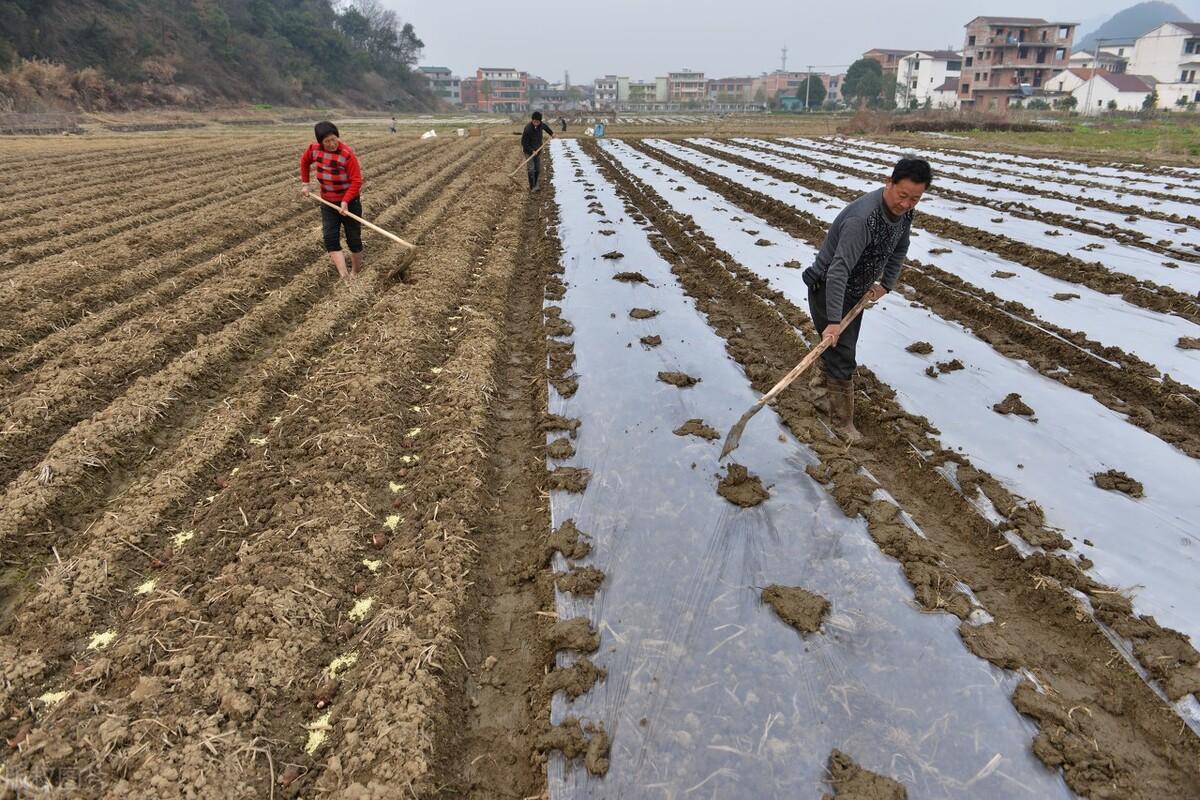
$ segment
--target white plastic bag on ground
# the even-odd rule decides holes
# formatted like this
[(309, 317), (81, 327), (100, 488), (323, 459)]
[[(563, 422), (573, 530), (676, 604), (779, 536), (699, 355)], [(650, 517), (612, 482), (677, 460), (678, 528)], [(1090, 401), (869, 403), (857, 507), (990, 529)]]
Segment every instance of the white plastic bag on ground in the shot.
[(436, 131), (432, 129), (422, 134), (420, 138), (423, 140), (427, 139), (436, 138)]

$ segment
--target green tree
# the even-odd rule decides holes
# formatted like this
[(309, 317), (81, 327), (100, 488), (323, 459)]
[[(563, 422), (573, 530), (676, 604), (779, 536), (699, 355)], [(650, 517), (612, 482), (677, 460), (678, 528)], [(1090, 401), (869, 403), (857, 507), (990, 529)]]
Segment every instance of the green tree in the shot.
[(874, 104), (876, 107), (889, 110), (894, 110), (897, 106), (897, 78), (895, 73), (888, 73), (882, 77), (882, 84), (879, 95)]
[(479, 95), (484, 99), (485, 105), (490, 105), (488, 101), (493, 92), (493, 88), (490, 80), (485, 79), (479, 83)]
[(883, 81), (882, 68), (878, 61), (864, 58), (856, 61), (848, 69), (843, 85), (842, 93), (848, 102), (863, 105), (878, 99), (883, 89)]
[(807, 100), (806, 109), (821, 106), (828, 94), (823, 81), (818, 77), (814, 75), (805, 77), (798, 85), (794, 96), (803, 103)]
[(1072, 111), (1078, 106), (1078, 99), (1073, 95), (1068, 95), (1057, 100), (1056, 99), (1054, 106), (1060, 110)]
[(1115, 99), (1111, 99), (1107, 104), (1107, 109), (1110, 111), (1116, 111), (1118, 107), (1118, 103)]
[(1145, 111), (1152, 111), (1158, 106), (1159, 98), (1156, 88), (1143, 99), (1142, 108)]
[(1034, 98), (1029, 100), (1025, 107), (1030, 110), (1049, 110), (1051, 106), (1046, 100), (1039, 98)]

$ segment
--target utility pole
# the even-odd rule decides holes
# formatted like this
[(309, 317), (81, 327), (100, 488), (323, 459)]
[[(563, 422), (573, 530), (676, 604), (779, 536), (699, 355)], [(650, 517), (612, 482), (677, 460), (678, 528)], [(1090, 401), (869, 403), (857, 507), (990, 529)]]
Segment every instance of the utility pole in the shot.
[(805, 112), (809, 113), (809, 101), (811, 88), (812, 72), (813, 66), (808, 64), (808, 76), (805, 82), (806, 91), (805, 98)]
[(1084, 114), (1086, 115), (1091, 113), (1091, 109), (1090, 102), (1098, 65), (1098, 56), (1100, 48), (1100, 44), (1104, 39), (1097, 38), (1093, 54), (1093, 61), (1090, 78), (1088, 84), (1088, 90), (1086, 96)]
[(781, 55), (781, 72), (786, 72), (786, 68), (787, 60), (788, 49), (786, 45), (782, 48)]

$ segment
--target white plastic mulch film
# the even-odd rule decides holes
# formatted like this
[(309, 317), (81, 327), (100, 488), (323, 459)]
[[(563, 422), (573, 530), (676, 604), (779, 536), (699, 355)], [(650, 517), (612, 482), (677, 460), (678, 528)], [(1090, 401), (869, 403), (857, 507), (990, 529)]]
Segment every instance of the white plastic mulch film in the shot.
[[(1034, 726), (1015, 711), (1009, 698), (1018, 676), (997, 670), (964, 650), (953, 616), (919, 613), (897, 565), (878, 551), (860, 519), (849, 519), (803, 468), (815, 459), (766, 410), (754, 418), (732, 460), (747, 464), (771, 490), (771, 498), (758, 508), (738, 509), (716, 494), (720, 442), (675, 435), (672, 430), (694, 417), (724, 430), (757, 396), (647, 239), (645, 229), (629, 217), (615, 191), (575, 142), (555, 141), (552, 150), (567, 294), (558, 304), (572, 325), (579, 389), (569, 400), (551, 393), (551, 411), (581, 420), (574, 457), (564, 463), (593, 471), (584, 494), (551, 493), (553, 524), (572, 519), (593, 545), (586, 563), (602, 569), (607, 577), (594, 600), (558, 595), (559, 617), (586, 616), (600, 635), (601, 647), (592, 657), (608, 677), (574, 702), (555, 698), (553, 722), (572, 716), (603, 725), (612, 738), (611, 767), (602, 779), (554, 754), (549, 782), (552, 798), (819, 797), (825, 789), (825, 762), (834, 747), (847, 752), (865, 767), (898, 780), (917, 798), (1070, 798), (1061, 778), (1030, 755)], [(832, 611), (821, 632), (801, 636), (759, 601), (761, 589), (773, 583), (802, 587), (829, 599)], [(701, 381), (681, 390), (656, 379), (663, 370), (685, 372)], [(611, 279), (617, 271), (639, 271), (650, 283), (623, 283)], [(659, 311), (651, 320), (631, 319), (633, 307)], [(646, 349), (638, 340), (647, 335), (661, 335), (662, 345)], [(604, 147), (628, 159), (622, 144), (609, 141)], [(600, 257), (614, 249), (624, 256), (614, 262)]]

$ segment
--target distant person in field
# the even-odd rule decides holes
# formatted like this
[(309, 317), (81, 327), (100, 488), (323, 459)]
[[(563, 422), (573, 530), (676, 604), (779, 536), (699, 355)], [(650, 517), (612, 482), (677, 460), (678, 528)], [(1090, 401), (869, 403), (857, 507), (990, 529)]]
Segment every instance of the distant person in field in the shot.
[(395, 134), (397, 131), (397, 121), (394, 115), (391, 117), (391, 121), (389, 130), (391, 134)]
[[(362, 267), (362, 254), (361, 223), (345, 215), (347, 211), (361, 217), (363, 212), (360, 194), (363, 181), (359, 162), (353, 150), (339, 138), (339, 131), (332, 122), (325, 121), (315, 124), (314, 131), (316, 141), (310, 144), (300, 159), (301, 193), (309, 195), (310, 170), (315, 168), (321, 198), (338, 206), (338, 211), (324, 205), (320, 207), (325, 248), (340, 276), (346, 278), (358, 275)], [(349, 272), (340, 241), (342, 227), (351, 256), (351, 263)]]
[(567, 129), (567, 122), (565, 118), (560, 116), (559, 121), (561, 128), (561, 132), (565, 132)]
[(884, 186), (860, 197), (845, 207), (834, 220), (813, 265), (804, 271), (802, 276), (808, 288), (809, 309), (816, 329), (832, 345), (822, 353), (825, 400), (832, 427), (846, 441), (855, 442), (863, 438), (854, 425), (854, 375), (856, 368), (856, 347), (863, 315), (843, 326), (842, 318), (866, 294), (876, 301), (895, 288), (909, 245), (909, 236), (915, 207), (933, 180), (932, 168), (926, 160), (904, 158), (897, 163)]
[[(543, 124), (541, 111), (536, 111), (532, 113), (530, 122), (526, 125), (522, 134), (522, 148), (524, 153), (528, 158), (542, 146), (544, 134), (553, 138), (554, 134), (549, 127)], [(539, 185), (541, 154), (535, 157), (528, 159), (527, 170), (530, 190), (535, 192), (541, 190)]]

